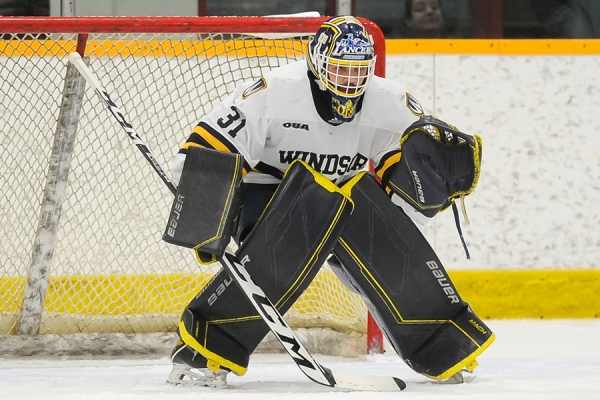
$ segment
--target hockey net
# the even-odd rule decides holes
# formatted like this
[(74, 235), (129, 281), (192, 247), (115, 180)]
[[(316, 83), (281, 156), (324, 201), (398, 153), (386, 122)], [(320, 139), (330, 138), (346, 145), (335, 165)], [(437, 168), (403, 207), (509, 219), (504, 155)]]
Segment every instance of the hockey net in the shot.
[[(0, 230), (0, 355), (51, 353), (76, 354), (158, 353), (169, 350), (174, 342), (178, 318), (185, 305), (205, 285), (220, 265), (198, 266), (191, 251), (164, 243), (161, 239), (173, 197), (125, 133), (75, 71), (67, 68), (66, 56), (76, 50), (85, 55), (92, 70), (113, 98), (123, 109), (162, 166), (169, 168), (177, 151), (201, 117), (243, 81), (257, 80), (265, 71), (302, 58), (311, 32), (315, 32), (325, 18), (209, 17), (185, 18), (46, 18), (0, 17), (0, 125), (3, 133), (0, 148), (3, 170), (0, 176)], [(348, 291), (325, 265), (314, 281), (285, 317), (309, 349), (327, 354), (356, 354), (366, 352), (367, 311), (360, 297)], [(372, 23), (365, 21), (378, 49), (378, 75), (384, 75), (385, 56), (382, 32)], [(276, 351), (278, 345), (265, 342), (260, 348)]]

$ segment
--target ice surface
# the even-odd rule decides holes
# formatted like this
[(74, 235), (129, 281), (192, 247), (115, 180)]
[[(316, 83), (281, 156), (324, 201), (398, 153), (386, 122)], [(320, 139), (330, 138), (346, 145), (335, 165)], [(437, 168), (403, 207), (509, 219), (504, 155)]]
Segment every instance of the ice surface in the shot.
[(449, 400), (542, 399), (600, 399), (600, 320), (491, 320), (486, 322), (497, 335), (496, 341), (478, 360), (480, 365), (473, 373), (465, 375), (470, 382), (459, 385), (451, 385), (434, 382), (415, 373), (390, 351), (383, 355), (367, 356), (356, 359), (314, 356), (324, 365), (332, 370), (375, 375), (394, 375), (406, 381), (407, 389), (400, 393), (380, 393), (342, 392), (323, 387), (309, 381), (285, 354), (268, 355), (260, 354), (253, 356), (248, 373), (241, 377), (229, 376), (229, 388), (224, 390), (167, 386), (164, 382), (171, 368), (167, 358), (88, 359), (40, 358), (0, 359), (0, 400), (48, 399), (75, 400), (108, 399), (114, 400), (261, 399), (280, 399), (285, 400), (308, 399), (314, 400), (389, 399)]

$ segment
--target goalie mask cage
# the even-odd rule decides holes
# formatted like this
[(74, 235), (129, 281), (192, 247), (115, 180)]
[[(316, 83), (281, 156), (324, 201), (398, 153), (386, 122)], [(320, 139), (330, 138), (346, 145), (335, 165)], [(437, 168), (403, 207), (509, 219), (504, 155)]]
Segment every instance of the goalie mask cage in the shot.
[[(168, 352), (175, 343), (178, 318), (186, 304), (209, 281), (219, 265), (198, 266), (192, 251), (167, 244), (161, 240), (173, 196), (118, 124), (74, 68), (68, 68), (66, 55), (78, 50), (115, 102), (120, 105), (160, 163), (168, 169), (177, 151), (201, 117), (242, 82), (258, 79), (265, 71), (302, 58), (308, 40), (326, 18), (234, 17), (70, 17), (0, 17), (0, 125), (2, 129), (1, 155), (0, 272), (0, 355), (157, 353)], [(347, 290), (326, 266), (285, 317), (309, 349), (326, 354), (354, 355), (375, 348), (367, 344), (367, 311), (359, 296)], [(376, 75), (385, 75), (385, 44), (382, 32), (370, 21), (362, 20), (374, 38), (378, 57)], [(277, 351), (279, 343), (265, 340), (258, 349)]]

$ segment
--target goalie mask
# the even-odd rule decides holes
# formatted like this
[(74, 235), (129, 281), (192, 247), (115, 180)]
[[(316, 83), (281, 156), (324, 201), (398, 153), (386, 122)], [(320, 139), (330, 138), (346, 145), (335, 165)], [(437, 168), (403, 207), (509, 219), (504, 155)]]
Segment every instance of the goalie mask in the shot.
[(353, 17), (345, 16), (341, 17), (335, 17), (322, 24), (309, 45), (307, 61), (310, 69), (316, 78), (320, 89), (327, 92), (331, 100), (331, 106), (335, 117), (342, 122), (350, 122), (354, 118), (357, 105), (373, 75), (376, 58), (374, 54), (373, 40), (361, 23)]

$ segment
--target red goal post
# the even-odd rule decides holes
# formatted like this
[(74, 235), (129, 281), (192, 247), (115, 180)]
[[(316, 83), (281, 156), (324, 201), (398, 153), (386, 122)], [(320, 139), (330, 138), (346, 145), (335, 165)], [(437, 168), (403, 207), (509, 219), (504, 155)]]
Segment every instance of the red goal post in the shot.
[[(165, 244), (160, 239), (170, 206), (172, 196), (96, 98), (75, 70), (67, 68), (66, 55), (76, 51), (86, 58), (102, 85), (116, 98), (161, 164), (168, 167), (176, 151), (200, 118), (241, 82), (258, 78), (267, 70), (302, 58), (308, 40), (326, 18), (243, 17), (0, 17), (0, 93), (4, 96), (0, 108), (0, 123), (5, 134), (0, 147), (3, 169), (0, 193), (3, 202), (0, 223), (4, 239), (0, 246), (0, 354), (151, 352), (165, 343), (170, 347), (179, 314), (187, 302), (208, 282), (218, 265), (197, 266), (190, 251)], [(382, 338), (359, 297), (345, 289), (326, 266), (285, 318), (291, 326), (306, 333), (300, 336), (310, 350), (332, 355), (331, 338), (343, 336), (347, 348), (341, 354), (382, 351)], [(377, 58), (376, 75), (385, 76), (385, 41), (381, 30), (372, 22), (361, 19), (374, 39)]]

